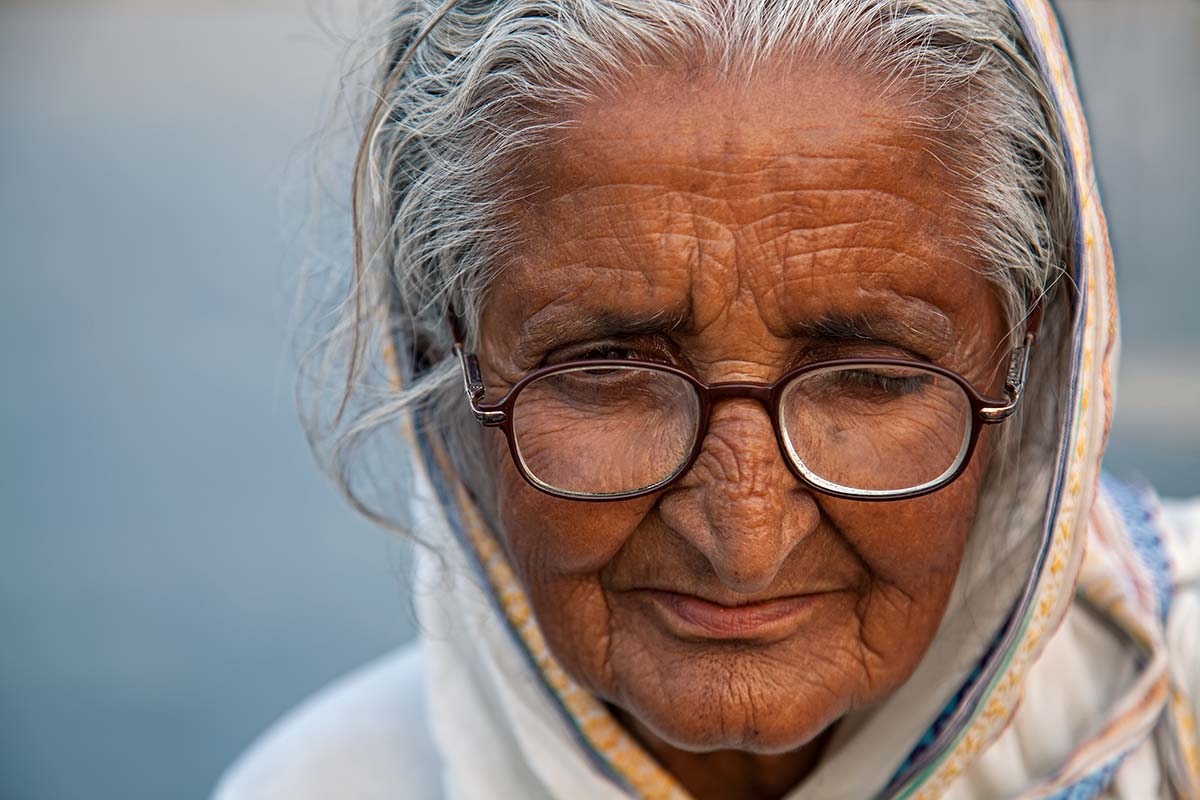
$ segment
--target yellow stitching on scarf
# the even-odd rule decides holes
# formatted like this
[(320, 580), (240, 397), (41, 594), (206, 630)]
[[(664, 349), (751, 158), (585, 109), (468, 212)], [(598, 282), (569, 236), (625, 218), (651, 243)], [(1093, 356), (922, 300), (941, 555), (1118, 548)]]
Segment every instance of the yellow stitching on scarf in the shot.
[[(650, 800), (689, 800), (690, 796), (651, 756), (644, 751), (596, 699), (573, 682), (553, 657), (537, 624), (526, 596), (501, 547), (480, 518), (461, 483), (453, 482), (455, 506), (461, 511), (466, 534), (507, 619), (518, 633), (546, 682), (578, 725), (586, 740), (643, 799)], [(442, 474), (450, 474), (450, 463), (441, 442), (435, 439), (430, 446)]]
[[(1020, 645), (1014, 654), (1004, 675), (998, 680), (984, 713), (977, 715), (958, 744), (918, 791), (917, 798), (934, 798), (941, 795), (989, 743), (998, 737), (1015, 712), (1021, 681), (1044, 642), (1054, 610), (1058, 607), (1067, 565), (1082, 554), (1082, 546), (1074, 547), (1074, 528), (1081, 522), (1083, 487), (1094, 487), (1098, 477), (1094, 470), (1085, 476), (1087, 464), (1085, 459), (1091, 426), (1090, 416), (1087, 412), (1094, 373), (1093, 344), (1097, 335), (1093, 304), (1089, 304), (1085, 326), (1084, 347), (1080, 376), (1081, 390), (1075, 417), (1074, 444), (1049, 555), (1050, 569), (1040, 576), (1039, 598)], [(1056, 25), (1043, 1), (1033, 0), (1024, 4), (1050, 65), (1064, 118), (1073, 142), (1081, 142), (1084, 129), (1065, 61), (1065, 54)], [(1080, 185), (1085, 237), (1095, 238), (1093, 229), (1101, 212), (1090, 204), (1091, 194)], [(1090, 284), (1102, 277), (1111, 279), (1111, 268), (1100, 276), (1095, 251), (1090, 246), (1084, 256)], [(1091, 175), (1090, 155), (1076, 150), (1076, 181), (1081, 182)], [(1107, 412), (1104, 427), (1107, 432), (1108, 402), (1107, 370), (1100, 370)]]

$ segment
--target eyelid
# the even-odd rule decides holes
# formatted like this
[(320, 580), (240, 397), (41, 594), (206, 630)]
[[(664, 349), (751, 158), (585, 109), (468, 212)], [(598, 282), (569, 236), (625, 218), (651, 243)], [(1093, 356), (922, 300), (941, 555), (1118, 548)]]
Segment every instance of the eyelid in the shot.
[(934, 363), (929, 357), (900, 343), (875, 339), (869, 340), (854, 338), (856, 339), (828, 339), (811, 342), (803, 348), (800, 363), (820, 360), (840, 358), (900, 358), (924, 364)]
[(633, 353), (636, 359), (673, 364), (678, 364), (682, 362), (672, 347), (668, 346), (658, 337), (639, 336), (625, 337), (611, 336), (595, 340), (582, 340), (574, 342), (559, 343), (548, 349), (542, 360), (542, 365), (548, 365), (603, 357), (593, 354), (597, 351), (606, 349), (619, 350), (627, 350)]
[[(567, 337), (548, 343), (536, 367), (555, 365), (572, 361), (608, 357), (594, 353), (599, 349), (630, 350), (634, 359), (686, 367), (689, 362), (680, 352), (672, 339), (662, 334), (632, 334), (628, 336), (608, 335), (598, 338), (580, 337), (573, 339)], [(878, 338), (825, 336), (798, 336), (799, 343), (792, 367), (815, 361), (842, 358), (897, 358), (925, 364), (935, 363), (933, 359), (900, 342)]]

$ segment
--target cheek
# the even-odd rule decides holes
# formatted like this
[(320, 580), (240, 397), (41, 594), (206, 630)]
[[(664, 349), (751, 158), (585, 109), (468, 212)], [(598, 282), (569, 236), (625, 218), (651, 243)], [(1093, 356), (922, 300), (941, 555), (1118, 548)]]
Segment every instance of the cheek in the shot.
[(910, 596), (923, 598), (930, 611), (937, 610), (952, 586), (973, 520), (982, 478), (986, 468), (990, 448), (984, 430), (969, 466), (957, 480), (932, 494), (909, 500), (869, 503), (828, 499), (822, 503), (825, 512), (874, 577), (903, 591)]
[(599, 571), (613, 558), (653, 505), (654, 497), (633, 500), (595, 503), (555, 498), (533, 487), (521, 477), (511, 457), (506, 440), (501, 432), (491, 429), (487, 445), (489, 464), (496, 481), (496, 509), (501, 528), (499, 533), (511, 559), (529, 590), (536, 591), (538, 584), (554, 579), (595, 580)]
[(600, 578), (600, 573), (615, 557), (654, 504), (654, 497), (628, 501), (595, 503), (558, 499), (536, 489), (522, 478), (512, 460), (503, 434), (497, 433), (486, 449), (496, 482), (496, 511), (500, 528), (498, 533), (531, 605), (547, 644), (568, 673), (595, 691), (606, 685), (610, 645), (614, 620)]

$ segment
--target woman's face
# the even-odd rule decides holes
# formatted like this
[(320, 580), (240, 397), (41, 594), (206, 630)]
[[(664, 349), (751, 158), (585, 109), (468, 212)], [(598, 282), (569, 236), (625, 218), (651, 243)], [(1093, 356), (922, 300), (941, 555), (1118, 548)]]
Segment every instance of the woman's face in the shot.
[[(828, 357), (918, 357), (958, 371), (984, 392), (998, 394), (1006, 355), (1001, 312), (970, 254), (953, 243), (967, 232), (946, 166), (927, 151), (930, 136), (910, 126), (900, 102), (880, 99), (879, 87), (853, 74), (791, 72), (740, 87), (658, 74), (580, 110), (566, 138), (540, 154), (531, 181), (541, 188), (516, 211), (523, 243), (491, 290), (483, 315), (480, 357), (490, 400), (502, 396), (525, 372), (569, 354), (661, 360), (690, 368), (704, 380), (770, 382), (797, 364)], [(498, 481), (497, 511), (505, 544), (553, 653), (580, 684), (633, 719), (639, 731), (685, 751), (733, 749), (772, 754), (800, 747), (848, 711), (879, 701), (909, 677), (936, 630), (955, 578), (989, 450), (986, 432), (966, 474), (944, 489), (918, 499), (874, 503), (831, 498), (804, 488), (785, 464), (765, 409), (750, 399), (718, 402), (698, 460), (688, 473), (664, 491), (639, 499), (594, 503), (557, 499), (531, 488), (517, 473), (500, 432), (487, 431), (488, 465)]]

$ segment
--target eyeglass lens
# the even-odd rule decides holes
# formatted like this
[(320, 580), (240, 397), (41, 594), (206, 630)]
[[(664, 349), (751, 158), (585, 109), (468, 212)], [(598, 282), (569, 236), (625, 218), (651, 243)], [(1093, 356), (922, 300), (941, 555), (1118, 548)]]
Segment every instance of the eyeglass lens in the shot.
[(670, 478), (687, 460), (696, 437), (700, 414), (699, 399), (692, 384), (675, 374), (643, 368), (574, 368), (547, 375), (527, 385), (517, 398), (513, 412), (513, 432), (519, 457), (534, 480), (558, 491), (578, 495), (605, 495), (635, 492)]
[(837, 489), (871, 492), (900, 492), (932, 484), (956, 469), (968, 448), (972, 413), (971, 403), (962, 388), (951, 379), (920, 367), (860, 366), (834, 367), (800, 375), (786, 387), (781, 398), (780, 421), (785, 445), (802, 472), (817, 484)]
[[(802, 473), (816, 484), (846, 491), (894, 493), (928, 485), (954, 472), (965, 455), (969, 440), (972, 413), (969, 398), (956, 382), (923, 367), (860, 365), (825, 368), (799, 375), (783, 389), (780, 406), (780, 426), (788, 456)], [(513, 436), (518, 456), (526, 472), (543, 487), (573, 496), (623, 495), (647, 489), (672, 479), (686, 464), (698, 436), (701, 405), (696, 388), (680, 375), (644, 367), (580, 367), (548, 374), (526, 385), (516, 398), (513, 410)]]

